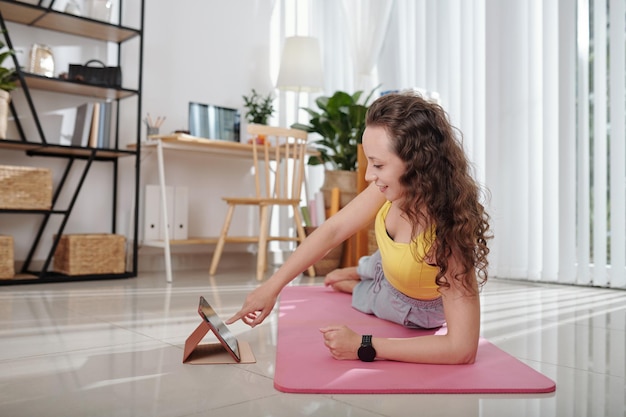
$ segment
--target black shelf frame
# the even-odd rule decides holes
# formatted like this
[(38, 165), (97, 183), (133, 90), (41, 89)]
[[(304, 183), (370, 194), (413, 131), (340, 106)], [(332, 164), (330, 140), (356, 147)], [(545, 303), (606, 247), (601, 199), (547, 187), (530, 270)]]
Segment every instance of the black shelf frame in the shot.
[[(61, 158), (66, 159), (65, 170), (53, 196), (51, 210), (30, 210), (0, 209), (0, 214), (4, 213), (40, 215), (42, 219), (27, 256), (20, 271), (12, 280), (0, 280), (0, 285), (6, 285), (128, 278), (137, 277), (138, 261), (138, 228), (140, 169), (140, 149), (143, 67), (143, 33), (145, 10), (145, 0), (140, 0), (140, 29), (136, 29), (64, 13), (52, 9), (55, 0), (43, 7), (43, 0), (34, 5), (12, 0), (0, 0), (0, 26), (9, 50), (13, 47), (5, 21), (105, 41), (117, 43), (118, 62), (121, 62), (122, 43), (139, 36), (139, 73), (137, 89), (103, 87), (57, 78), (52, 78), (24, 72), (13, 55), (13, 59), (19, 83), (25, 97), (39, 136), (39, 143), (27, 139), (15, 108), (11, 102), (10, 107), (20, 139), (0, 139), (0, 149), (23, 151), (29, 156)], [(122, 157), (135, 157), (135, 194), (133, 220), (133, 242), (127, 249), (132, 251), (132, 265), (129, 271), (118, 274), (86, 275), (70, 276), (49, 270), (56, 249), (93, 162), (107, 162), (112, 164), (113, 179), (111, 232), (115, 233), (117, 229), (118, 161)], [(37, 90), (76, 95), (116, 101), (116, 125), (112, 135), (115, 139), (113, 148), (89, 148), (51, 144), (47, 141), (30, 92), (30, 88)], [(119, 149), (119, 124), (120, 100), (137, 96), (136, 147), (132, 150)], [(38, 271), (31, 269), (31, 263), (52, 216), (61, 216), (61, 221), (42, 267)], [(57, 201), (77, 160), (84, 161), (80, 177), (66, 209), (56, 209)], [(123, 4), (120, 0), (118, 21), (122, 22)]]

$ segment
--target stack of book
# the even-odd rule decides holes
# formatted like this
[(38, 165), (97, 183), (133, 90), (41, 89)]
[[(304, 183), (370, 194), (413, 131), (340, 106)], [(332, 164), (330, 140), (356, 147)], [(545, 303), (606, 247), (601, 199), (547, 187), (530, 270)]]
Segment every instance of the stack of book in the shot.
[(88, 102), (83, 104), (77, 108), (75, 126), (71, 142), (71, 146), (83, 147), (106, 148), (110, 147), (111, 114), (112, 110), (112, 102), (108, 101), (101, 101), (97, 102)]
[(340, 192), (339, 188), (335, 187), (331, 191), (331, 200), (328, 208), (327, 209), (323, 192), (319, 191), (314, 194), (314, 199), (310, 200), (308, 205), (300, 207), (304, 223), (304, 226), (318, 227), (329, 217), (338, 212), (340, 208)]

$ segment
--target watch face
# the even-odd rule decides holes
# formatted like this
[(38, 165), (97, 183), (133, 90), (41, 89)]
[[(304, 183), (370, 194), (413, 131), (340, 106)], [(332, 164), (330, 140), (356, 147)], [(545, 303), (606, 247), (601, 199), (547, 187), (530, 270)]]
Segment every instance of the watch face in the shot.
[(359, 359), (365, 362), (373, 362), (376, 356), (376, 352), (373, 346), (369, 345), (367, 346), (361, 346), (358, 350), (358, 355)]

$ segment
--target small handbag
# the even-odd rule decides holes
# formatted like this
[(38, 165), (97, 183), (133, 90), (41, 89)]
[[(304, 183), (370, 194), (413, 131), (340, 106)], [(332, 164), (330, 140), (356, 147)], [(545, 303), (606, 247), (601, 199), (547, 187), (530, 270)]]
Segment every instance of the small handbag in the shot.
[[(108, 67), (101, 61), (94, 59), (88, 61), (84, 64), (70, 64), (68, 74), (68, 78), (69, 80), (82, 82), (88, 84), (117, 88), (121, 87), (122, 82), (121, 77), (121, 69), (119, 66), (115, 67)], [(90, 66), (90, 64), (99, 64), (99, 66)]]

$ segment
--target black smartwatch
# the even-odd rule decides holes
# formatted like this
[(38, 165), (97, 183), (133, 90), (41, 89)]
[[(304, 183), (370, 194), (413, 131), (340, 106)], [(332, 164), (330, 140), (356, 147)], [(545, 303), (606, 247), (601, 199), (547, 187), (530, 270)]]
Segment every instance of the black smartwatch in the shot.
[(362, 341), (361, 345), (358, 350), (358, 356), (360, 360), (366, 362), (373, 362), (376, 356), (376, 351), (372, 344), (372, 335), (362, 335)]

